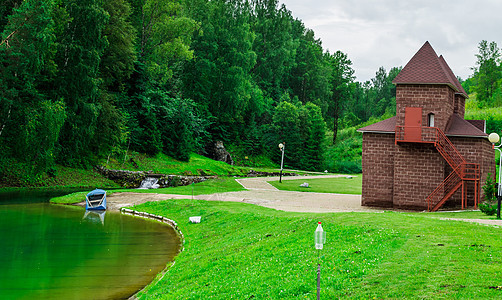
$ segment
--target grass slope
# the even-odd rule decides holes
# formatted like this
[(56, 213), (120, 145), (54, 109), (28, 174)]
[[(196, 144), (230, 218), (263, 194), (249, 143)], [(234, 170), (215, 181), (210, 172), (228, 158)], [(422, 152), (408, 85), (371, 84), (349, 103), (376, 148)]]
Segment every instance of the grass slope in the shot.
[[(93, 169), (85, 170), (86, 169), (71, 168), (58, 165), (55, 167), (56, 173), (51, 177), (46, 174), (37, 179), (18, 179), (23, 176), (8, 174), (0, 182), (0, 188), (8, 188), (12, 187), (21, 188), (86, 188), (90, 187), (115, 188), (120, 186), (113, 181), (104, 177)], [(24, 172), (18, 170), (16, 171), (10, 171), (20, 175)]]
[[(309, 192), (327, 193), (350, 194), (356, 194), (360, 195), (362, 192), (362, 176), (359, 174), (349, 179), (345, 177), (333, 178), (297, 179), (299, 180), (282, 180), (282, 184), (277, 181), (269, 181), (270, 184), (280, 190), (292, 191)], [(309, 183), (309, 188), (300, 187), (300, 184), (305, 182)]]
[[(313, 234), (318, 221), (322, 221), (324, 229), (327, 233), (327, 241), (321, 253), (322, 268), (321, 299), (347, 298), (358, 299), (406, 298), (415, 299), (430, 298), (481, 299), (502, 297), (502, 291), (496, 288), (501, 285), (499, 274), (502, 254), (502, 241), (499, 237), (501, 229), (458, 221), (446, 221), (431, 217), (439, 214), (386, 212), (382, 213), (340, 213), (320, 214), (288, 213), (242, 203), (181, 200), (141, 204), (134, 209), (162, 215), (176, 220), (185, 237), (184, 250), (164, 277), (139, 294), (139, 299), (316, 299), (316, 272), (318, 256), (313, 244)], [(203, 216), (201, 224), (190, 224), (187, 217), (197, 215)]]
[(164, 154), (159, 154), (154, 157), (150, 157), (146, 155), (138, 153), (132, 153), (125, 162), (112, 159), (109, 162), (106, 167), (112, 169), (119, 169), (135, 171), (142, 170), (147, 171), (149, 170), (155, 173), (183, 175), (243, 175), (247, 174), (247, 168), (233, 166), (223, 162), (213, 160), (197, 154), (191, 154), (189, 162), (184, 162), (176, 160)]

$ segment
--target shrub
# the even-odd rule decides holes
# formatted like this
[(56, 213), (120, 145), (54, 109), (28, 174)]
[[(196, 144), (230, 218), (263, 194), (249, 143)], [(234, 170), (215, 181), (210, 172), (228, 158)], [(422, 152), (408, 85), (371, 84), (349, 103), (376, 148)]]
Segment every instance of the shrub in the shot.
[(497, 206), (496, 195), (497, 188), (495, 182), (491, 173), (489, 173), (485, 184), (483, 187), (483, 191), (485, 198), (484, 202), (480, 203), (479, 205), (479, 209), (485, 214), (490, 216), (495, 214), (497, 210)]
[(497, 210), (497, 203), (490, 203), (485, 201), (485, 202), (480, 203), (479, 206), (480, 211), (489, 216), (495, 215), (495, 214)]

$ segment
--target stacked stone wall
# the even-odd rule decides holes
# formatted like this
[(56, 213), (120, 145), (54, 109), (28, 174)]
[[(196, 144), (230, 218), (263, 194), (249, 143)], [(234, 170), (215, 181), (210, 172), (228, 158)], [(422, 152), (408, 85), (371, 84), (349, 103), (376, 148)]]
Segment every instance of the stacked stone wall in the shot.
[(392, 199), (393, 195), (394, 153), (395, 149), (394, 134), (364, 133), (363, 135), (362, 162), (363, 176), (362, 205), (367, 206), (392, 207), (393, 203)]
[(394, 159), (394, 184), (393, 203), (395, 208), (408, 209), (416, 209), (423, 210), (427, 209), (427, 204), (426, 199), (438, 186), (444, 179), (444, 175), (445, 161), (437, 151), (433, 144), (415, 143), (401, 143), (396, 148)]
[(445, 131), (447, 123), (454, 110), (454, 99), (455, 95), (453, 90), (448, 85), (398, 85), (396, 88), (396, 126), (404, 126), (405, 112), (406, 107), (422, 107), (422, 126), (427, 126), (427, 117), (429, 113), (433, 113), (435, 118), (434, 127), (438, 127), (443, 131)]

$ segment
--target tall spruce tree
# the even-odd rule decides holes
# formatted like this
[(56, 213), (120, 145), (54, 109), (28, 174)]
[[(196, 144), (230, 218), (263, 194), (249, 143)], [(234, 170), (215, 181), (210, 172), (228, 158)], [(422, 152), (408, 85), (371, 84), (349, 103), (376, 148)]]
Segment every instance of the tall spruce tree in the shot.
[(65, 109), (63, 103), (50, 97), (44, 89), (54, 72), (54, 24), (51, 17), (53, 12), (54, 1), (26, 0), (21, 3), (19, 7), (13, 9), (12, 13), (1, 37), (0, 54), (0, 85), (2, 92), (0, 96), (0, 151), (4, 159), (8, 156), (15, 159), (22, 167), (23, 177), (33, 181), (42, 173), (53, 167), (54, 161), (54, 151), (59, 133), (65, 117)]
[(101, 57), (108, 44), (103, 32), (108, 21), (109, 16), (103, 8), (103, 0), (64, 0), (61, 5), (67, 15), (63, 32), (58, 41), (58, 50), (57, 61), (59, 72), (56, 82), (56, 98), (65, 100), (67, 111), (67, 118), (59, 138), (60, 147), (59, 158), (61, 163), (74, 166), (88, 166), (100, 155), (99, 150), (94, 140), (97, 134), (96, 129), (101, 126), (98, 122), (101, 108), (99, 101), (99, 87), (100, 83), (99, 68)]
[(477, 47), (479, 52), (476, 56), (477, 60), (476, 65), (473, 69), (477, 84), (474, 90), (477, 94), (477, 100), (483, 104), (481, 105), (493, 106), (494, 99), (492, 98), (499, 87), (499, 82), (502, 77), (502, 73), (500, 69), (500, 50), (495, 42), (488, 43), (486, 40), (482, 40)]
[(221, 139), (227, 141), (238, 138), (240, 132), (244, 131), (243, 125), (247, 109), (255, 99), (251, 98), (253, 91), (253, 83), (251, 79), (250, 72), (256, 61), (256, 55), (252, 48), (254, 36), (250, 29), (249, 20), (249, 7), (237, 1), (233, 2), (221, 1), (211, 1), (203, 4), (205, 9), (193, 11), (192, 17), (202, 24), (202, 33), (196, 35), (192, 45), (195, 52), (196, 58), (185, 65), (183, 80), (184, 86), (184, 96), (195, 100), (200, 108), (204, 110), (210, 120), (215, 123), (211, 127), (211, 133), (214, 139)]
[(329, 103), (329, 111), (333, 118), (333, 138), (332, 142), (335, 143), (337, 135), (339, 123), (339, 120), (342, 116), (345, 107), (350, 97), (349, 88), (350, 84), (354, 79), (354, 71), (351, 67), (352, 63), (348, 58), (348, 56), (340, 51), (338, 51), (331, 55), (327, 54), (327, 58), (331, 68), (331, 74), (330, 81), (332, 88), (331, 100)]

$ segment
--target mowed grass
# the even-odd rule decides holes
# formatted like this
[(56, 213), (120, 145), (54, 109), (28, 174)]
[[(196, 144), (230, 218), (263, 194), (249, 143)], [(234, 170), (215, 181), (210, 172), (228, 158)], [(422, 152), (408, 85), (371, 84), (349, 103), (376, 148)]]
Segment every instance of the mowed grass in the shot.
[[(269, 183), (280, 190), (308, 192), (328, 193), (351, 194), (362, 194), (362, 175), (355, 175), (351, 178), (342, 177), (326, 178), (303, 179), (287, 180), (282, 180), (282, 184), (278, 181), (269, 181)], [(305, 182), (309, 184), (309, 188), (301, 187), (299, 185)]]
[[(175, 263), (162, 278), (153, 283), (137, 296), (141, 299), (316, 299), (316, 276), (318, 253), (314, 248), (314, 231), (317, 225), (317, 221), (321, 221), (327, 236), (326, 244), (321, 252), (321, 299), (353, 299), (479, 299), (502, 298), (500, 271), (502, 264), (502, 229), (459, 221), (439, 220), (434, 213), (401, 213), (397, 212), (308, 214), (284, 212), (243, 203), (185, 200), (169, 200), (142, 204), (133, 209), (165, 216), (176, 221), (185, 238), (184, 250), (178, 256)], [(190, 224), (187, 219), (191, 216), (202, 216), (201, 224)]]

